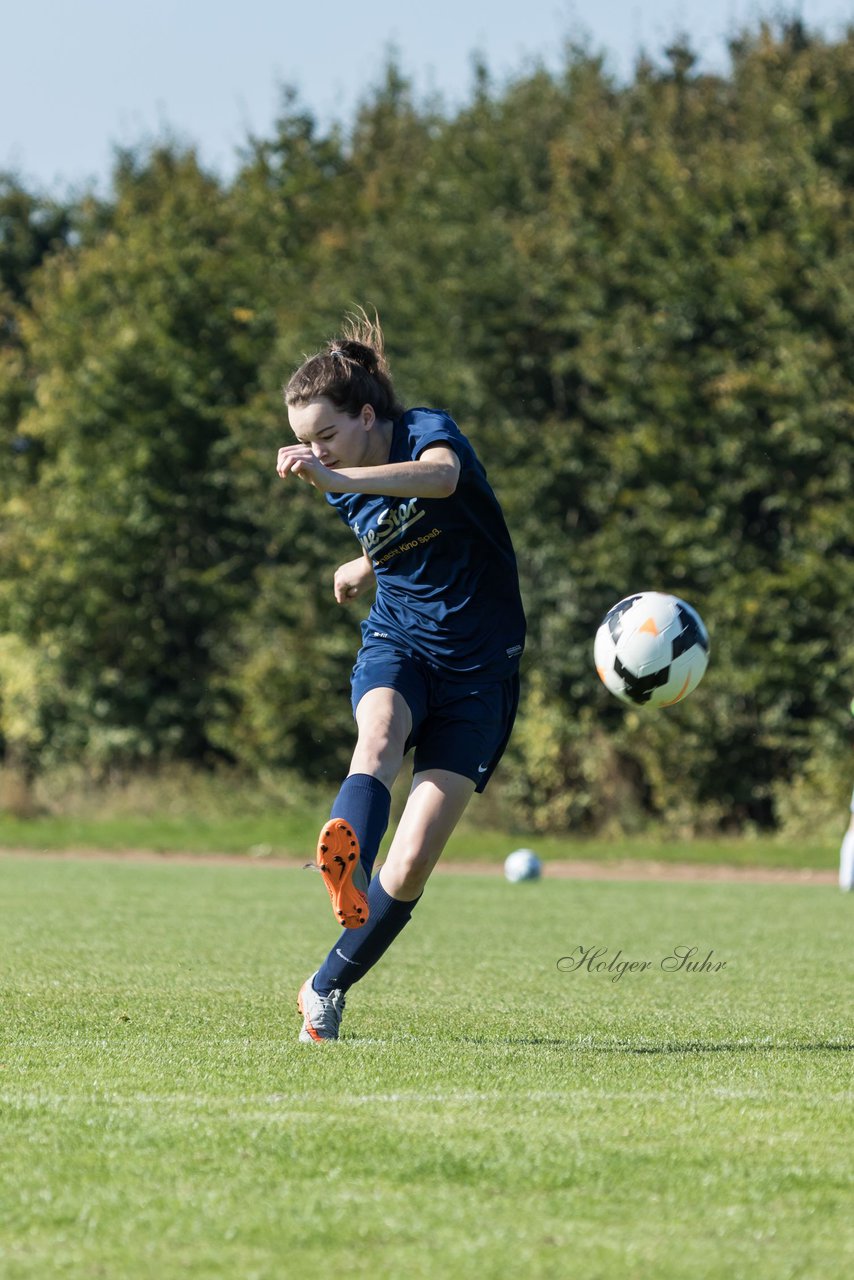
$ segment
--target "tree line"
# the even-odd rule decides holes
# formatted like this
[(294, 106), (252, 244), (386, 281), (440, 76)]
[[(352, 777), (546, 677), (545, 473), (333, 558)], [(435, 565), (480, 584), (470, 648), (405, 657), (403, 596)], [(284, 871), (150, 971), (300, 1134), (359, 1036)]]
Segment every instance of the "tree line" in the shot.
[[(379, 310), (396, 382), (406, 402), (447, 408), (475, 444), (504, 507), (517, 549), (530, 628), (519, 723), (493, 791), (507, 820), (536, 831), (634, 829), (654, 821), (687, 830), (783, 827), (844, 803), (851, 763), (848, 703), (854, 690), (852, 487), (854, 347), (854, 34), (829, 42), (790, 22), (734, 38), (726, 74), (700, 74), (689, 46), (676, 42), (660, 66), (640, 59), (629, 83), (614, 82), (597, 56), (569, 47), (559, 72), (533, 69), (499, 86), (479, 67), (468, 101), (455, 111), (421, 100), (394, 62), (345, 126), (322, 127), (289, 91), (268, 136), (248, 138), (233, 179), (206, 172), (192, 149), (166, 143), (117, 153), (108, 194), (52, 199), (7, 174), (0, 181), (0, 744), (7, 765), (32, 775), (73, 760), (97, 770), (185, 760), (334, 781), (347, 762), (353, 739), (347, 690), (361, 612), (333, 603), (331, 573), (354, 549), (317, 492), (276, 479), (274, 455), (289, 433), (279, 387), (356, 302)], [(711, 667), (695, 695), (666, 713), (627, 710), (600, 687), (592, 665), (592, 635), (614, 601), (638, 589), (672, 590), (699, 609), (711, 634)]]

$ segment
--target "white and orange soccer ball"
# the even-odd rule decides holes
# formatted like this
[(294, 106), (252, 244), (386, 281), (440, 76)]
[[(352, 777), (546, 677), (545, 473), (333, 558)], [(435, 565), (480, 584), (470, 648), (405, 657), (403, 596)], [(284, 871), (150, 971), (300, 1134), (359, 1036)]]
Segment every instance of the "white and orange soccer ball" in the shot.
[(641, 706), (664, 707), (680, 702), (698, 685), (707, 667), (709, 656), (709, 640), (705, 625), (696, 610), (675, 595), (648, 591), (626, 597), (610, 609), (597, 630), (594, 647), (594, 661), (599, 677), (608, 690), (623, 701)]

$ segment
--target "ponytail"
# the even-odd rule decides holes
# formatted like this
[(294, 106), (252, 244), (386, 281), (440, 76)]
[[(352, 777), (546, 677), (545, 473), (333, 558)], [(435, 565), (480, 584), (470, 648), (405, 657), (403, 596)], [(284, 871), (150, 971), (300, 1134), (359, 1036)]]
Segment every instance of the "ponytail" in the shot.
[(384, 339), (378, 316), (372, 321), (360, 307), (357, 312), (346, 316), (342, 336), (331, 339), (324, 350), (306, 360), (292, 376), (283, 390), (286, 406), (301, 406), (320, 396), (328, 398), (339, 411), (355, 417), (365, 404), (370, 404), (379, 419), (394, 420), (402, 415), (404, 407), (396, 395), (384, 349)]

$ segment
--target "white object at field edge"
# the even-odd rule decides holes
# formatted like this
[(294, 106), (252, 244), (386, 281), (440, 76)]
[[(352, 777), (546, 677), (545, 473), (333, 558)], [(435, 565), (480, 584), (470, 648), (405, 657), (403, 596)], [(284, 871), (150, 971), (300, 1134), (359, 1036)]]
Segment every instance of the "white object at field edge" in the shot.
[(504, 873), (507, 880), (512, 883), (536, 879), (540, 877), (542, 868), (540, 860), (532, 850), (523, 848), (514, 851), (505, 859), (504, 868)]

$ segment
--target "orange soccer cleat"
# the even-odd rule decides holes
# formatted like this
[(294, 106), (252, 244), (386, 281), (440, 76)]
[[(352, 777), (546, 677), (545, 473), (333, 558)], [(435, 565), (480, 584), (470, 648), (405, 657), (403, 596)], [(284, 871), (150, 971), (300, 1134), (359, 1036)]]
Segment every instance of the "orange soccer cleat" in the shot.
[(350, 825), (344, 819), (334, 818), (325, 825), (320, 834), (316, 856), (316, 864), (322, 874), (336, 917), (344, 927), (350, 929), (359, 928), (367, 922), (369, 914), (367, 895), (368, 881), (360, 862), (359, 843)]

